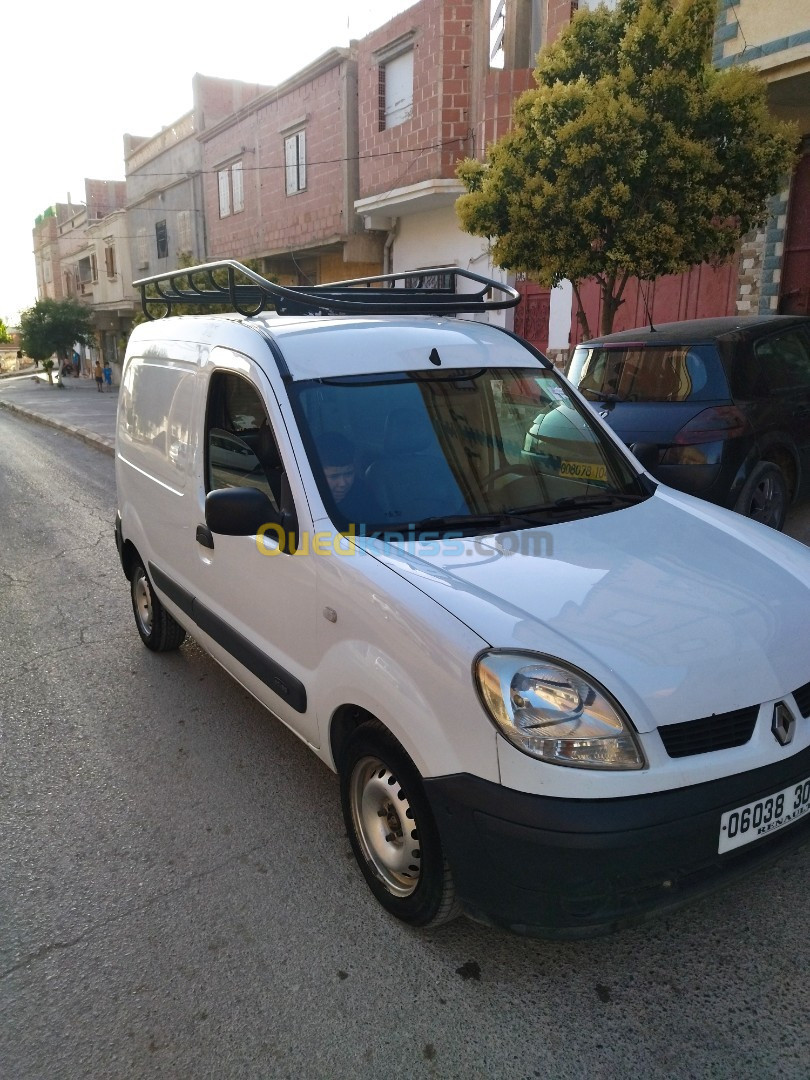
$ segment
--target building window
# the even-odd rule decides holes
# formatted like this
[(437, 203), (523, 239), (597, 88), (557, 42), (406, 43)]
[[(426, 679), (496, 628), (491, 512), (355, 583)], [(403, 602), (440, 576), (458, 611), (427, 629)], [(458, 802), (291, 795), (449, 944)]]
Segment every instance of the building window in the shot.
[(115, 249), (113, 244), (107, 244), (105, 247), (105, 263), (107, 276), (113, 279), (116, 275)]
[(219, 170), (218, 177), (219, 201), (219, 215), (221, 219), (230, 215), (230, 200), (229, 169)]
[(305, 131), (301, 130), (285, 138), (284, 142), (285, 156), (286, 186), (286, 194), (291, 195), (304, 190), (306, 186), (306, 144)]
[(231, 168), (232, 200), (233, 212), (238, 213), (244, 210), (243, 166), (241, 160), (233, 164)]
[(401, 124), (413, 115), (413, 87), (414, 55), (413, 48), (379, 65), (379, 130), (385, 130)]
[(168, 257), (168, 237), (166, 220), (156, 222), (155, 227), (157, 254), (158, 259), (163, 259)]
[(191, 253), (192, 249), (191, 228), (191, 212), (188, 210), (184, 210), (177, 213), (177, 244), (180, 252)]
[(506, 0), (490, 0), (491, 21), (490, 26), (490, 67), (504, 68), (504, 44), (506, 12)]
[(96, 255), (93, 253), (86, 257), (79, 260), (77, 266), (78, 280), (82, 285), (97, 282), (97, 266)]
[(138, 269), (148, 268), (149, 262), (148, 237), (146, 228), (139, 228), (136, 234)]
[(243, 165), (241, 160), (225, 168), (218, 170), (219, 215), (221, 219), (233, 213), (238, 213), (244, 210), (244, 198)]

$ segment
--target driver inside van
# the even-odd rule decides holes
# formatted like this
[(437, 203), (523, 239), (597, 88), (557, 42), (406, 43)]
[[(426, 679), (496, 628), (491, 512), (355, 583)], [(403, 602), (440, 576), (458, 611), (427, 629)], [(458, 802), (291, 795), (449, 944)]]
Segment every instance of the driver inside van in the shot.
[(356, 523), (369, 523), (378, 522), (381, 517), (381, 511), (362, 478), (358, 475), (355, 463), (355, 450), (351, 442), (340, 433), (331, 432), (323, 434), (318, 440), (318, 452), (325, 480), (339, 513), (349, 521)]

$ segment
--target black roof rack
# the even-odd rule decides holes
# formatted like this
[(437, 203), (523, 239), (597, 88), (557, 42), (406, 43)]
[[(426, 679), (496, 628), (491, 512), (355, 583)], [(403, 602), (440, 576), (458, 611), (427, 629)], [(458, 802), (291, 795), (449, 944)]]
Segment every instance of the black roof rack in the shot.
[[(135, 281), (133, 286), (140, 289), (142, 310), (148, 320), (170, 316), (175, 303), (202, 306), (224, 305), (249, 318), (272, 306), (280, 315), (344, 314), (445, 314), (472, 313), (513, 307), (520, 301), (520, 294), (512, 287), (457, 267), (443, 267), (368, 277), (313, 286), (283, 286), (270, 281), (235, 260), (222, 260), (167, 272)], [(477, 288), (468, 292), (456, 291), (460, 283), (470, 283)]]

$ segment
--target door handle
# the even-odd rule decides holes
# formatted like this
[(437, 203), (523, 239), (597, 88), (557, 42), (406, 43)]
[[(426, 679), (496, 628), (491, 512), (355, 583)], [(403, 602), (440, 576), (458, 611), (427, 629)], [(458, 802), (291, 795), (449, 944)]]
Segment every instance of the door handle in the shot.
[(207, 525), (198, 525), (196, 529), (196, 541), (201, 545), (214, 550), (214, 541), (212, 532)]

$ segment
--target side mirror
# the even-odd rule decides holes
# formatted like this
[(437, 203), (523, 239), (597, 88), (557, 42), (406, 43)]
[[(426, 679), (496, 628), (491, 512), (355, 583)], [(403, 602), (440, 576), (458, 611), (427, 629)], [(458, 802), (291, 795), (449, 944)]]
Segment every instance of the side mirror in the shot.
[[(298, 523), (294, 509), (280, 511), (275, 508), (267, 494), (255, 488), (226, 488), (209, 492), (205, 501), (205, 515), (206, 523), (211, 532), (224, 535), (245, 536), (255, 535), (263, 525), (270, 523), (279, 526), (282, 534), (279, 543), (280, 550), (294, 554), (298, 545)], [(286, 478), (282, 478), (282, 505), (293, 505), (287, 484), (285, 491)]]
[(659, 446), (656, 444), (640, 442), (636, 442), (628, 446), (631, 452), (646, 470), (653, 472), (659, 463)]
[(205, 501), (205, 515), (206, 523), (212, 532), (225, 535), (244, 536), (256, 534), (261, 526), (269, 522), (280, 524), (281, 516), (265, 493), (255, 488), (227, 488), (209, 492)]

